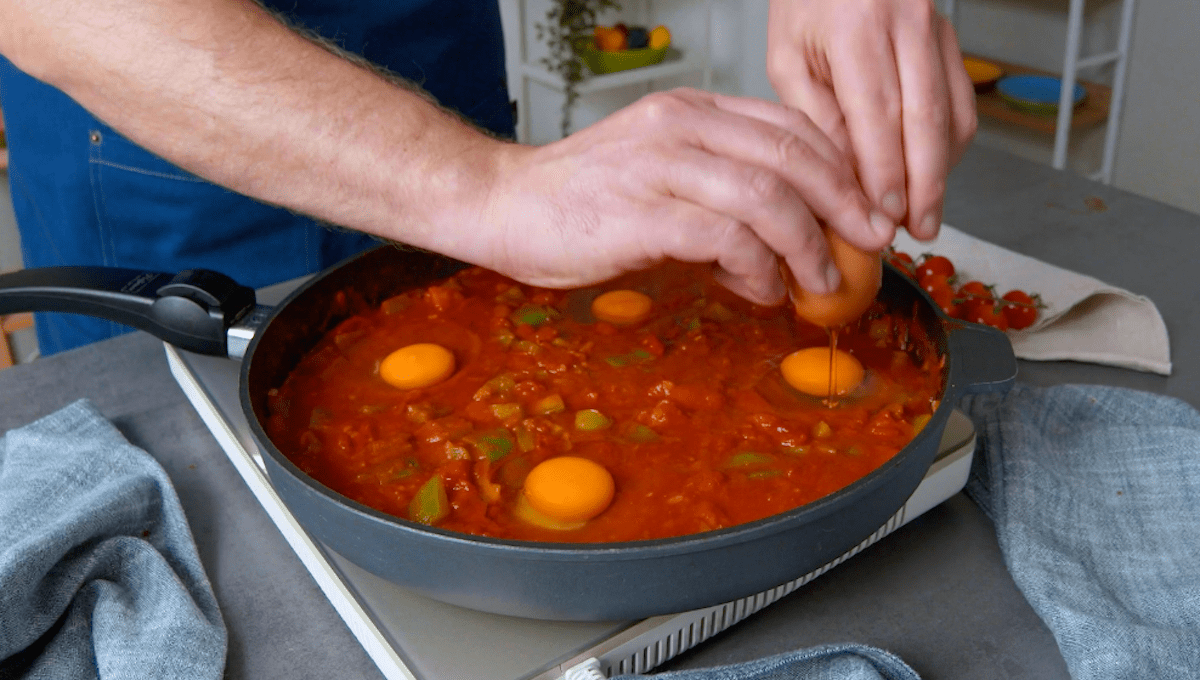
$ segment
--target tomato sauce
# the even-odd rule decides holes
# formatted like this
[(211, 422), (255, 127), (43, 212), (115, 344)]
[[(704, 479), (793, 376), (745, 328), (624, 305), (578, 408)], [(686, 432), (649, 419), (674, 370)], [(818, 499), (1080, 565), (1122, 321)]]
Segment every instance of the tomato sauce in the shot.
[[(810, 502), (852, 483), (893, 457), (928, 420), (941, 393), (942, 361), (915, 321), (876, 307), (838, 334), (838, 348), (852, 353), (868, 369), (865, 383), (833, 405), (795, 391), (780, 377), (779, 362), (796, 349), (830, 343), (828, 331), (796, 319), (788, 307), (755, 307), (725, 290), (710, 277), (707, 267), (671, 263), (653, 271), (592, 288), (563, 291), (528, 287), (481, 268), (468, 268), (444, 280), (403, 293), (345, 321), (327, 334), (270, 396), (268, 432), (280, 450), (308, 475), (339, 493), (383, 512), (469, 534), (534, 541), (605, 542), (652, 539), (714, 530), (770, 516)], [(616, 488), (612, 505), (581, 528), (565, 531), (531, 526), (513, 514), (527, 472), (546, 458), (567, 454), (592, 459), (612, 473)], [(430, 387), (399, 390), (379, 378), (380, 360), (400, 347), (428, 341), (453, 351), (458, 369), (450, 378)], [(639, 290), (654, 300), (651, 315), (640, 323), (618, 327), (592, 318), (589, 304), (601, 292), (623, 288)], [(418, 511), (432, 479), (443, 490), (444, 513)]]

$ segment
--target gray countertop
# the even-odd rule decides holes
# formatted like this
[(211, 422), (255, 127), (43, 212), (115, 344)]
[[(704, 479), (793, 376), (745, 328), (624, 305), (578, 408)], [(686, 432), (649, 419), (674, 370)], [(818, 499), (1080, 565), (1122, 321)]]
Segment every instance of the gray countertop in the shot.
[[(136, 333), (0, 372), (0, 431), (25, 424), (80, 398), (90, 398), (130, 440), (161, 460), (177, 487), (230, 632), (227, 678), (379, 678), (378, 672), (257, 503), (170, 375), (160, 341)], [(882, 647), (899, 655), (926, 678), (1068, 678), (1052, 637), (1016, 589), (1003, 564), (990, 523), (972, 502), (960, 494), (802, 589), (663, 667), (681, 669), (736, 662), (828, 642), (858, 642)], [(1200, 339), (1199, 216), (998, 152), (974, 147), (949, 178), (945, 222), (1000, 245), (1150, 297), (1160, 308), (1171, 336), (1175, 370), (1170, 377), (1070, 362), (1021, 362), (1018, 380), (1037, 385), (1077, 382), (1110, 384), (1168, 394), (1200, 406), (1200, 361), (1191, 350)]]

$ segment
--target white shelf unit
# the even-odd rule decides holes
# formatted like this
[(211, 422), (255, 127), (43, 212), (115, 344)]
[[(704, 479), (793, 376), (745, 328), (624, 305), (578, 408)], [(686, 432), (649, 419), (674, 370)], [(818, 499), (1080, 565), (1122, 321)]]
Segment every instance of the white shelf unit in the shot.
[[(1119, 130), (1133, 23), (1135, 0), (1121, 0), (1117, 42), (1115, 49), (1086, 56), (1080, 56), (1086, 0), (1069, 0), (1059, 103), (1054, 129), (1052, 166), (1065, 170), (1074, 114), (1072, 97), (1080, 70), (1112, 64), (1114, 68), (1110, 102), (1106, 120), (1105, 138), (1101, 166), (1090, 178), (1107, 184), (1111, 183)], [(951, 23), (957, 26), (957, 0), (945, 0), (944, 10)]]
[[(601, 91), (643, 83), (647, 94), (655, 89), (655, 81), (695, 73), (701, 74), (701, 89), (711, 89), (712, 79), (711, 51), (713, 27), (712, 0), (693, 0), (691, 4), (697, 5), (703, 12), (703, 35), (683, 38), (673, 31), (672, 46), (660, 64), (607, 74), (592, 74), (584, 66), (585, 78), (575, 86), (581, 98)], [(532, 52), (531, 45), (529, 0), (508, 0), (509, 12), (519, 29), (515, 58), (518, 83), (518, 141), (527, 142), (531, 139), (532, 85), (539, 84), (560, 92), (565, 91), (565, 83), (562, 77), (550, 71)], [(650, 26), (660, 23), (656, 18), (653, 0), (642, 0), (635, 14), (624, 21)]]

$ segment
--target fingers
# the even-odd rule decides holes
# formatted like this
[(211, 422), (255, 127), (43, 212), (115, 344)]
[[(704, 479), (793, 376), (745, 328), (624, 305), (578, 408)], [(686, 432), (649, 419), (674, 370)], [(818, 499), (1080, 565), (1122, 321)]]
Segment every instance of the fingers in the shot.
[(694, 262), (711, 262), (715, 264), (714, 277), (729, 290), (755, 303), (770, 306), (779, 304), (787, 293), (777, 272), (775, 254), (746, 224), (715, 211), (687, 201), (679, 200), (670, 203), (655, 215), (660, 223), (675, 223), (688, 225), (688, 236), (669, 249), (675, 259)]
[[(677, 154), (662, 192), (704, 212), (686, 211), (692, 221), (686, 234), (679, 235), (666, 231), (653, 232), (671, 241), (656, 243), (664, 255), (688, 261), (715, 261), (728, 275), (722, 280), (746, 298), (765, 303), (777, 301), (783, 287), (773, 265), (776, 253), (788, 259), (801, 286), (813, 291), (836, 290), (841, 275), (833, 264), (820, 225), (800, 193), (780, 175), (763, 167), (734, 160), (698, 149)], [(677, 217), (685, 212), (684, 208), (675, 208)]]
[[(965, 150), (974, 134), (976, 126), (974, 90), (967, 75), (952, 27), (941, 17), (934, 14), (932, 27), (921, 24), (902, 24), (898, 29), (897, 52), (904, 110), (903, 119), (909, 208), (906, 226), (915, 239), (929, 240), (936, 237), (941, 225), (946, 176)], [(936, 46), (937, 50), (929, 50), (928, 45)]]
[[(768, 52), (768, 71), (772, 84), (782, 103), (802, 111), (825, 133), (839, 150), (846, 154), (852, 154), (852, 147), (847, 131), (844, 116), (837, 98), (829, 85), (828, 75), (817, 75), (799, 52), (791, 46)], [(814, 69), (823, 73), (827, 72), (827, 65)], [(769, 39), (776, 41), (783, 40), (772, 34)]]
[(713, 104), (721, 110), (762, 121), (780, 129), (802, 137), (804, 142), (831, 164), (843, 164), (847, 162), (846, 150), (840, 147), (823, 131), (810, 114), (759, 99), (728, 96), (714, 93), (709, 95)]
[[(702, 146), (718, 155), (743, 160), (777, 174), (795, 189), (800, 200), (820, 219), (861, 249), (882, 250), (894, 237), (895, 224), (871, 205), (863, 194), (848, 158), (816, 126), (807, 116), (795, 110), (758, 100), (712, 95), (714, 104), (721, 110), (731, 113), (729, 129), (743, 134), (735, 136), (705, 134), (699, 139)], [(792, 251), (785, 242), (768, 242), (782, 254), (789, 255)], [(801, 283), (815, 284), (815, 279), (801, 276)], [(760, 183), (768, 181), (761, 176), (745, 178)]]
[(810, 78), (797, 78), (790, 80), (784, 89), (776, 88), (783, 102), (804, 102), (803, 110), (841, 152), (848, 157), (853, 157), (853, 146), (849, 136), (844, 115), (832, 89), (818, 80)]
[(779, 1), (772, 3), (769, 31), (768, 67), (773, 85), (783, 101), (804, 111), (843, 149), (850, 148), (864, 193), (885, 214), (907, 227), (916, 238), (933, 238), (940, 226), (945, 178), (975, 134), (974, 92), (964, 69), (954, 30), (929, 0), (871, 0), (803, 3)]
[(892, 42), (891, 16), (861, 9), (849, 19), (844, 33), (830, 43), (831, 85), (840, 105), (856, 162), (857, 171), (865, 193), (884, 213), (897, 222), (903, 219), (908, 212), (904, 134), (901, 117), (902, 112), (901, 83)]
[(911, 234), (917, 239), (932, 239), (940, 228), (945, 176), (949, 173), (950, 143), (950, 99), (946, 81), (946, 68), (935, 23), (936, 17), (899, 18), (896, 33), (895, 52), (901, 90), (902, 120), (908, 196), (908, 216), (906, 225)]

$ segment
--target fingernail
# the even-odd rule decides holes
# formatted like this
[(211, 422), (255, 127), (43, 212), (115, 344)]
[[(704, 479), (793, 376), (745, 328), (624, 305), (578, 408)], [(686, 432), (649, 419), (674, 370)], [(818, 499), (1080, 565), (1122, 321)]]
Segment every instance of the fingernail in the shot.
[(824, 274), (825, 281), (827, 288), (827, 292), (831, 293), (836, 291), (840, 287), (841, 277), (840, 271), (833, 262), (828, 262)]
[(869, 216), (869, 223), (871, 228), (880, 238), (885, 240), (890, 243), (894, 237), (896, 227), (895, 222), (881, 212), (876, 211), (872, 211)]
[(937, 234), (939, 227), (936, 216), (932, 214), (927, 214), (922, 220), (920, 224), (920, 230), (922, 238), (930, 239), (934, 238)]
[(903, 196), (897, 191), (891, 191), (885, 194), (881, 202), (881, 206), (884, 211), (895, 220), (901, 219), (905, 212), (905, 201)]

